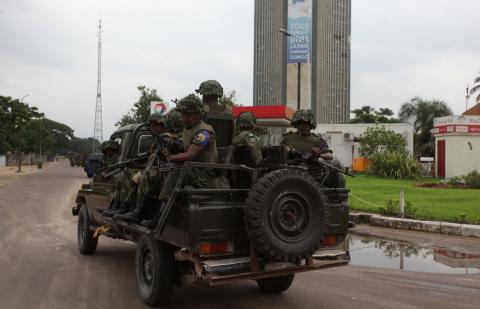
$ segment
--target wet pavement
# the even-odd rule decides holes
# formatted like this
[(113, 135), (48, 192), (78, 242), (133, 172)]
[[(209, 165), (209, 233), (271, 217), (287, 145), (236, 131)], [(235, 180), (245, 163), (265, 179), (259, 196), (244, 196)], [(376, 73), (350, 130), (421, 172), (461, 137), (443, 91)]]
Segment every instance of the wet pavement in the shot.
[(407, 242), (402, 242), (383, 239), (370, 236), (350, 235), (348, 239), (352, 265), (367, 266), (380, 268), (397, 269), (408, 271), (451, 274), (476, 274), (480, 273), (480, 254), (474, 254), (465, 252), (461, 252), (442, 247), (426, 247)]

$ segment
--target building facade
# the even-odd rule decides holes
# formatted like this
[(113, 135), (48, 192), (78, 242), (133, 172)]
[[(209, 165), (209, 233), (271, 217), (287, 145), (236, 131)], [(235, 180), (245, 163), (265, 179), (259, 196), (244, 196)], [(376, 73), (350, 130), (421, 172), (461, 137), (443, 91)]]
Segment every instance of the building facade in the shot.
[[(314, 112), (318, 123), (349, 123), (350, 109), (350, 45), (351, 23), (351, 0), (255, 0), (254, 52), (254, 105), (275, 105), (284, 104), (294, 109), (310, 109)], [(279, 28), (287, 30), (283, 33), (278, 30)]]

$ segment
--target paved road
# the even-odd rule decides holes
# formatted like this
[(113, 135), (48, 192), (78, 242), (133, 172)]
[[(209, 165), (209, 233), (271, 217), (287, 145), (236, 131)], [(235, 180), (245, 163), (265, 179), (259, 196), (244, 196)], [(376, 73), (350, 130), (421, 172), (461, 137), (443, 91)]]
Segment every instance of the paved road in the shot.
[[(35, 174), (17, 179), (10, 183), (0, 187), (0, 309), (16, 308), (24, 309), (37, 308), (47, 309), (64, 308), (147, 308), (140, 301), (135, 287), (134, 266), (135, 246), (127, 242), (102, 238), (95, 256), (81, 256), (76, 249), (76, 218), (72, 217), (70, 211), (74, 201), (75, 192), (86, 179), (81, 169), (69, 167), (66, 162), (58, 162)], [(298, 275), (291, 289), (281, 295), (267, 295), (259, 293), (254, 282), (241, 282), (212, 287), (202, 284), (176, 289), (171, 307), (176, 308), (420, 308), (480, 308), (480, 275), (449, 275), (413, 273), (373, 268), (349, 266), (341, 268), (308, 273)]]

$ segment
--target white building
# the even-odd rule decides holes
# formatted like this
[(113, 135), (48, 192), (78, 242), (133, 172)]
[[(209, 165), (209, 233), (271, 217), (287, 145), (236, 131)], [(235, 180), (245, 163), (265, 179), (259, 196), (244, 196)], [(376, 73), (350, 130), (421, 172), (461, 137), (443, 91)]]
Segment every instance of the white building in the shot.
[(369, 127), (380, 126), (399, 134), (404, 138), (408, 152), (412, 155), (413, 153), (413, 139), (414, 129), (412, 123), (382, 123), (378, 124), (372, 123), (362, 123), (358, 124), (317, 124), (316, 133), (321, 135), (325, 139), (332, 150), (336, 158), (346, 167), (352, 167), (353, 158), (361, 157), (359, 150), (360, 148), (360, 143), (355, 141), (362, 136)]
[(435, 118), (433, 133), (435, 137), (435, 156), (437, 176), (447, 178), (465, 175), (474, 170), (480, 171), (480, 116), (474, 116), (462, 115), (460, 116), (450, 116)]

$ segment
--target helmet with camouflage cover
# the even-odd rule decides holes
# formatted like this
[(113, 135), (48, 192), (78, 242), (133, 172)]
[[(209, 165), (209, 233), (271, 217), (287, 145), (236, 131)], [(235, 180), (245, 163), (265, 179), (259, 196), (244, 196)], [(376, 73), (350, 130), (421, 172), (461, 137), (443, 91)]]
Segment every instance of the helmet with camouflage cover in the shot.
[(236, 124), (238, 128), (243, 129), (249, 130), (254, 128), (256, 124), (256, 117), (253, 113), (249, 112), (243, 112), (239, 114), (236, 120)]
[(299, 110), (294, 113), (294, 114), (292, 118), (291, 124), (294, 128), (298, 126), (298, 122), (303, 121), (309, 123), (313, 129), (316, 128), (316, 123), (315, 118), (313, 114), (310, 110)]
[(156, 112), (156, 113), (151, 114), (148, 119), (148, 121), (149, 123), (156, 122), (160, 124), (165, 125), (166, 117), (166, 116), (161, 114), (161, 113)]
[(184, 125), (183, 119), (181, 113), (173, 108), (166, 116), (166, 120), (165, 125), (168, 132), (173, 133), (179, 133), (183, 131)]
[(111, 140), (106, 140), (108, 141), (104, 141), (101, 145), (101, 149), (102, 153), (110, 149), (111, 150), (115, 152), (116, 152), (119, 150), (120, 146), (117, 141)]
[(219, 82), (215, 80), (209, 80), (202, 82), (197, 90), (195, 91), (201, 95), (213, 95), (218, 97), (222, 97), (223, 95), (223, 89)]
[(181, 113), (192, 112), (200, 114), (204, 114), (204, 109), (203, 104), (201, 100), (197, 95), (193, 94), (190, 94), (185, 97), (179, 100), (176, 107), (176, 110)]

